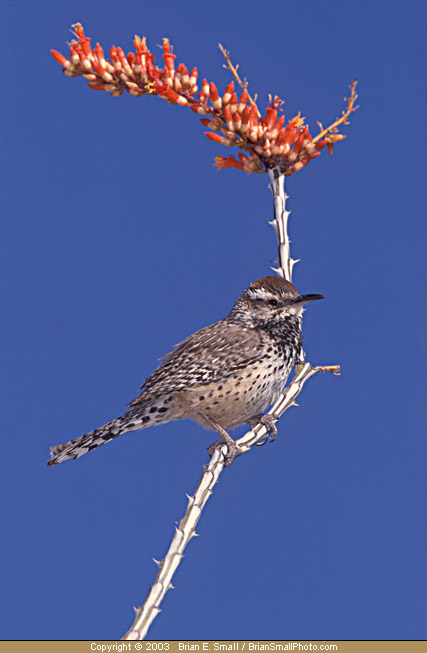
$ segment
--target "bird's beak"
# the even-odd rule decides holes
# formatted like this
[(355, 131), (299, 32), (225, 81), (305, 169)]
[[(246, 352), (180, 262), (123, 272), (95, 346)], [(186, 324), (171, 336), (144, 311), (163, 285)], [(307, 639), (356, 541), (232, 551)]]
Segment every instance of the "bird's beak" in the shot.
[(293, 305), (298, 304), (302, 305), (312, 301), (319, 300), (324, 298), (324, 296), (319, 294), (308, 294), (304, 295), (300, 295), (292, 300), (291, 303)]

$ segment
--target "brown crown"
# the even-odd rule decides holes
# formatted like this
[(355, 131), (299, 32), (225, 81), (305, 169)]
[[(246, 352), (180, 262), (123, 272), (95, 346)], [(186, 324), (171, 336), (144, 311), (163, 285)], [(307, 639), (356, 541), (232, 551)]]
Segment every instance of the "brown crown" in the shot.
[(251, 283), (250, 288), (255, 290), (258, 289), (263, 289), (270, 292), (274, 293), (278, 293), (286, 295), (298, 296), (299, 294), (295, 287), (288, 281), (278, 276), (274, 276), (270, 275), (262, 278)]

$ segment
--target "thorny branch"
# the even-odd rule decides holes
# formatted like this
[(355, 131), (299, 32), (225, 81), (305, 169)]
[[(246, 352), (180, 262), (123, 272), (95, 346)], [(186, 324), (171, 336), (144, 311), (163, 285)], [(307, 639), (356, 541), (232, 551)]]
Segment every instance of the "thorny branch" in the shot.
[(278, 267), (272, 270), (291, 283), (292, 279), (292, 273), (294, 264), (298, 262), (291, 257), (290, 248), (290, 241), (288, 233), (288, 221), (290, 214), (286, 209), (286, 200), (289, 198), (284, 189), (285, 176), (276, 170), (269, 170), (270, 184), (270, 189), (273, 195), (273, 199), (274, 219), (269, 223), (274, 229), (278, 245)]

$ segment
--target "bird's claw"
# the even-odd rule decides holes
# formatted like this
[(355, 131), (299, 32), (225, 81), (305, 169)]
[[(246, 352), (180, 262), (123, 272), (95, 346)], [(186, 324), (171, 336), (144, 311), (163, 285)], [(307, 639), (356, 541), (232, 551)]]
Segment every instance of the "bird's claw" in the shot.
[(266, 442), (270, 440), (272, 442), (276, 440), (277, 434), (277, 429), (276, 425), (275, 425), (279, 418), (277, 415), (271, 414), (260, 414), (253, 417), (249, 422), (249, 426), (252, 431), (258, 424), (260, 424), (266, 427), (267, 431), (266, 437), (255, 444), (258, 446), (263, 446)]
[(211, 458), (216, 450), (220, 449), (225, 444), (227, 447), (227, 452), (224, 456), (224, 466), (227, 467), (231, 465), (235, 458), (236, 458), (244, 453), (238, 445), (233, 441), (230, 442), (229, 440), (220, 439), (209, 446), (207, 451)]

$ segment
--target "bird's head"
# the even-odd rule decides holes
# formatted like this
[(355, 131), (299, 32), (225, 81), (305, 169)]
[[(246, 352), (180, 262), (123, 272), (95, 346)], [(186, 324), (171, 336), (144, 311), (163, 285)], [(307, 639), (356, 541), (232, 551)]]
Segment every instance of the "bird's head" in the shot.
[(241, 323), (249, 327), (263, 327), (288, 321), (293, 317), (299, 318), (302, 314), (303, 308), (306, 303), (323, 298), (321, 294), (309, 294), (301, 295), (289, 281), (277, 276), (266, 276), (252, 283), (237, 300), (229, 316), (231, 320)]

